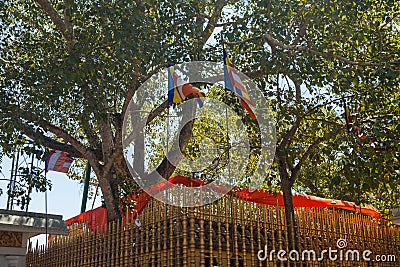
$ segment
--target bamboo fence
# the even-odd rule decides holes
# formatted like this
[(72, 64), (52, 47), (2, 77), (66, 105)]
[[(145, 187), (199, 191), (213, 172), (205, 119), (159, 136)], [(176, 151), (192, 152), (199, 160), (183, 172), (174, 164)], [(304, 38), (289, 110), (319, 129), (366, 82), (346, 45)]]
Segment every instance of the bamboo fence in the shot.
[[(146, 208), (138, 217), (140, 225), (127, 215), (125, 222), (114, 222), (93, 231), (88, 229), (83, 223), (70, 226), (70, 236), (57, 236), (52, 238), (47, 247), (29, 244), (27, 255), (27, 266), (58, 266), (63, 267), (82, 266), (144, 266), (148, 267), (175, 266), (260, 266), (318, 266), (322, 267), (339, 266), (400, 266), (400, 230), (383, 225), (371, 217), (333, 209), (297, 209), (295, 232), (289, 233), (285, 225), (283, 208), (258, 204), (226, 196), (220, 200), (205, 206), (190, 208), (182, 208), (151, 200)], [(368, 255), (369, 262), (362, 257), (366, 250)]]

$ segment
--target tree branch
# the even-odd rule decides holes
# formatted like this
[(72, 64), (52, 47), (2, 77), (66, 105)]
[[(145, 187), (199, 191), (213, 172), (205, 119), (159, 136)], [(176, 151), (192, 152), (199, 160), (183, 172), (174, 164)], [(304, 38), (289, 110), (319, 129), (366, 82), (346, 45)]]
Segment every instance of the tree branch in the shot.
[(86, 110), (85, 109), (82, 115), (78, 116), (78, 119), (82, 126), (82, 128), (87, 138), (89, 145), (93, 148), (97, 148), (97, 147), (101, 142), (98, 137), (96, 133), (93, 128), (93, 125), (90, 124)]
[[(114, 151), (113, 152), (108, 161), (104, 166), (103, 171), (104, 175), (107, 175), (109, 171), (110, 171), (114, 163), (123, 164), (123, 163), (119, 161), (123, 161), (122, 158), (123, 151), (122, 142), (122, 119), (121, 114), (112, 114), (111, 117), (112, 124), (114, 125), (115, 129)], [(118, 168), (121, 172), (126, 169), (128, 168), (122, 167), (119, 164)]]
[(109, 108), (107, 101), (103, 96), (101, 89), (99, 94), (93, 95), (93, 91), (91, 89), (87, 84), (84, 84), (80, 87), (82, 88), (84, 97), (89, 106), (93, 108), (92, 112), (96, 121), (100, 136), (103, 155), (102, 160), (106, 165), (113, 152), (114, 146), (114, 136), (111, 127)]
[(335, 59), (345, 63), (349, 65), (366, 66), (381, 66), (381, 63), (373, 62), (368, 62), (354, 61), (349, 59), (342, 56), (319, 51), (312, 49), (307, 46), (296, 45), (296, 44), (291, 45), (287, 45), (280, 41), (279, 41), (269, 34), (267, 33), (265, 34), (251, 37), (244, 40), (239, 41), (235, 42), (225, 42), (226, 44), (231, 45), (239, 45), (251, 41), (259, 39), (265, 39), (271, 47), (278, 47), (284, 50), (293, 51), (303, 52), (307, 52), (314, 55), (329, 59)]
[(108, 174), (119, 155), (119, 154), (123, 152), (119, 150), (118, 151), (114, 151), (114, 152), (110, 157), (107, 162), (108, 163), (104, 165), (103, 170), (103, 175), (106, 176), (108, 175), (106, 174)]
[(303, 20), (301, 25), (300, 26), (299, 31), (297, 35), (295, 40), (294, 40), (292, 45), (297, 45), (302, 37), (305, 35), (308, 23), (309, 23), (310, 17), (309, 15), (306, 15), (305, 19)]
[(166, 100), (160, 105), (158, 107), (151, 111), (147, 118), (135, 124), (133, 129), (131, 133), (125, 138), (122, 141), (123, 147), (125, 147), (135, 139), (137, 135), (145, 126), (149, 124), (158, 116), (168, 107), (168, 101)]
[(293, 181), (295, 180), (302, 166), (306, 160), (322, 142), (328, 141), (331, 138), (336, 135), (341, 131), (345, 130), (347, 126), (343, 126), (336, 131), (331, 131), (327, 133), (323, 136), (316, 139), (308, 148), (304, 153), (292, 171), (290, 179)]
[(347, 97), (343, 97), (331, 100), (319, 105), (317, 105), (313, 107), (306, 112), (300, 115), (297, 115), (295, 121), (289, 130), (282, 136), (281, 141), (277, 146), (277, 151), (284, 150), (291, 142), (296, 132), (300, 126), (302, 120), (304, 119), (318, 108), (333, 102), (341, 100), (347, 98), (352, 97), (354, 96), (345, 96)]
[(52, 149), (57, 150), (68, 152), (72, 156), (76, 158), (83, 158), (83, 155), (71, 145), (59, 142), (37, 131), (36, 131), (31, 127), (21, 122), (19, 127), (23, 134), (24, 134), (29, 138), (41, 145)]
[[(156, 171), (160, 175), (165, 179), (168, 179), (172, 175), (175, 170), (178, 163), (182, 160), (182, 156), (188, 144), (192, 134), (192, 130), (194, 125), (194, 119), (189, 121), (185, 125), (181, 125), (182, 127), (178, 139), (174, 142), (178, 142), (178, 146), (172, 146), (174, 147), (178, 147), (180, 151), (175, 151), (173, 150), (169, 152), (168, 159), (166, 156), (157, 168)], [(183, 116), (182, 121), (187, 121), (187, 118), (194, 118), (194, 114), (196, 113), (196, 103), (192, 102), (191, 104), (191, 108), (186, 107), (188, 112), (183, 112)], [(150, 177), (153, 174), (149, 174)], [(169, 161), (170, 158), (172, 162)]]
[(292, 139), (299, 127), (301, 122), (305, 115), (304, 113), (303, 115), (299, 115), (297, 116), (295, 121), (291, 127), (282, 137), (277, 149), (283, 149), (287, 147), (290, 143)]
[(324, 120), (326, 119), (312, 118), (306, 118), (305, 120), (313, 121), (317, 121), (327, 124), (335, 125), (336, 126), (340, 126), (338, 127), (342, 126), (342, 124), (332, 121)]
[(226, 1), (222, 0), (217, 0), (215, 4), (215, 7), (211, 16), (208, 17), (208, 22), (206, 28), (205, 28), (201, 37), (201, 42), (202, 46), (200, 47), (203, 47), (212, 34), (214, 30), (216, 22), (221, 14), (221, 12), (224, 6)]
[(57, 30), (61, 33), (65, 40), (66, 40), (68, 49), (71, 50), (74, 45), (76, 42), (72, 37), (70, 34), (68, 25), (67, 25), (48, 0), (36, 0), (36, 2), (40, 5), (50, 18), (56, 27)]
[(63, 139), (67, 142), (71, 144), (73, 146), (83, 155), (85, 155), (88, 149), (81, 143), (75, 138), (64, 130), (55, 125), (54, 125), (30, 112), (20, 109), (16, 111), (20, 116), (30, 122), (38, 125), (44, 129)]
[[(39, 126), (45, 130), (50, 132), (56, 136), (63, 139), (71, 145), (75, 150), (74, 150), (67, 146), (63, 146), (63, 148), (69, 149), (70, 152), (83, 158), (85, 158), (90, 161), (90, 163), (94, 169), (98, 170), (100, 166), (98, 162), (103, 157), (99, 157), (100, 153), (86, 147), (74, 137), (64, 130), (39, 117), (32, 113), (21, 109), (18, 107), (14, 107), (17, 109), (10, 111), (15, 113), (20, 117), (29, 122)], [(34, 137), (40, 138), (44, 142), (50, 145), (53, 149), (61, 148), (61, 143), (56, 143), (52, 142), (43, 135), (38, 135), (39, 133), (34, 134), (37, 131), (29, 131), (29, 129), (25, 128), (26, 133)], [(22, 125), (24, 124), (21, 120)]]
[(300, 103), (302, 96), (301, 91), (301, 87), (300, 89), (301, 84), (294, 76), (289, 74), (285, 74), (285, 78), (288, 85), (289, 86), (288, 78), (289, 79), (293, 82), (293, 83), (295, 87), (295, 94), (296, 104), (300, 104)]

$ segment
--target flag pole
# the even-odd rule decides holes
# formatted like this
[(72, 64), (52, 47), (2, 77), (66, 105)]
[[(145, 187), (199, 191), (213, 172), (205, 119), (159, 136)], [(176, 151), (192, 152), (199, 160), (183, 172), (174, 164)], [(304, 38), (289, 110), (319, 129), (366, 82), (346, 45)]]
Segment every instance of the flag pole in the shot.
[[(228, 91), (226, 87), (227, 86), (225, 80), (224, 81), (224, 85), (225, 93), (224, 91), (225, 101), (225, 111), (226, 129), (226, 137), (227, 139), (226, 143), (228, 150), (227, 149), (228, 163), (228, 178), (230, 178), (230, 152), (229, 145), (230, 147), (229, 140), (229, 128), (228, 111), (227, 107), (228, 101)], [(226, 54), (225, 49), (223, 35), (221, 32), (221, 41), (224, 54), (225, 52)], [(228, 67), (226, 64), (225, 60), (225, 56), (223, 54), (225, 68), (227, 69)], [(224, 74), (225, 76), (225, 73)], [(226, 80), (226, 77), (225, 78)]]
[[(168, 197), (169, 179), (168, 175), (169, 165), (168, 153), (169, 147), (169, 110), (170, 106), (168, 102), (167, 109), (166, 128), (166, 168), (165, 173), (166, 185), (165, 194), (166, 198), (165, 205), (165, 224), (167, 223), (168, 209), (168, 201), (169, 195)], [(169, 96), (169, 90), (172, 88), (169, 88), (169, 82), (167, 82), (167, 100)], [(168, 80), (169, 78), (170, 68), (170, 64), (168, 61), (168, 72), (167, 70)], [(167, 234), (167, 239), (169, 239), (169, 233), (165, 233)]]
[(80, 213), (82, 213), (86, 211), (86, 207), (88, 195), (89, 184), (90, 180), (91, 166), (88, 160), (86, 167), (85, 176), (84, 187), (82, 199), (81, 208)]
[(94, 207), (94, 206), (98, 192), (99, 184), (97, 183), (95, 192), (91, 208), (92, 210)]
[[(45, 176), (45, 233), (46, 239), (45, 237), (46, 250), (48, 246), (48, 213), (47, 189), (47, 175), (49, 162), (49, 155), (47, 155), (45, 161), (44, 178)], [(46, 153), (46, 149), (44, 147), (44, 153)]]
[[(227, 108), (228, 102), (228, 90), (226, 90), (226, 84), (224, 79), (225, 91), (225, 99), (226, 103), (225, 104), (225, 110), (226, 130), (226, 136), (227, 142), (226, 140), (227, 147), (228, 167), (228, 176), (229, 182), (231, 177), (230, 163), (231, 159), (230, 158), (230, 154), (229, 129), (228, 106)], [(229, 209), (231, 221), (231, 227), (229, 227), (228, 234), (233, 233), (233, 195), (231, 190), (229, 193), (229, 204), (230, 208)], [(221, 38), (223, 50), (223, 53), (226, 53), (224, 45), (223, 35), (221, 32)], [(226, 58), (223, 54), (224, 62), (224, 64), (227, 71), (229, 66), (226, 65)], [(224, 74), (225, 76), (225, 72), (224, 70)], [(232, 249), (233, 251), (233, 246)]]
[[(228, 168), (228, 177), (229, 181), (231, 177), (230, 170), (230, 151), (229, 132), (229, 127), (228, 108), (227, 109), (228, 101), (228, 90), (226, 90), (226, 84), (224, 79), (225, 90), (224, 94), (225, 98), (225, 110), (226, 130), (226, 144), (227, 148)], [(232, 191), (230, 194), (230, 213), (232, 219)], [(223, 35), (221, 33), (221, 40), (224, 54), (225, 53), (226, 53), (224, 45)], [(225, 68), (227, 69), (229, 66), (226, 65), (226, 59), (224, 55), (223, 54)], [(225, 71), (224, 74), (225, 76)]]
[(46, 238), (45, 242), (46, 246), (46, 250), (48, 247), (48, 206), (47, 189), (47, 170), (45, 170), (45, 234)]
[(169, 176), (168, 178), (169, 162), (168, 158), (169, 146), (169, 104), (167, 108), (167, 112), (166, 133), (166, 163), (165, 178), (167, 181), (166, 185), (167, 185), (166, 191), (167, 189), (168, 191), (168, 182)]

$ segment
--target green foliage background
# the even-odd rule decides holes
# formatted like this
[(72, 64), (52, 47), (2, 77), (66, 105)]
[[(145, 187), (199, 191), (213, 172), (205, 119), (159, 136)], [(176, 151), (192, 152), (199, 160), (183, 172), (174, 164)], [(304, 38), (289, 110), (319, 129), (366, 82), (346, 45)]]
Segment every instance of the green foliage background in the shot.
[[(134, 188), (122, 159), (122, 149), (119, 144), (121, 122), (129, 99), (147, 78), (166, 66), (167, 62), (176, 63), (198, 60), (220, 61), (223, 42), (236, 67), (255, 80), (276, 111), (278, 145), (275, 162), (265, 181), (265, 188), (278, 191), (283, 180), (289, 181), (296, 192), (314, 194), (330, 198), (375, 204), (385, 215), (400, 204), (399, 168), (400, 30), (399, 18), (400, 2), (396, 0), (308, 1), (304, 0), (218, 1), (52, 1), (42, 0), (32, 1), (10, 0), (0, 2), (0, 144), (2, 153), (10, 155), (15, 147), (30, 143), (66, 151), (91, 163), (105, 195), (113, 195), (106, 202), (118, 198), (118, 194), (111, 194), (106, 184), (113, 183), (111, 172), (118, 175), (117, 183), (123, 194), (129, 194)], [(346, 131), (343, 110), (343, 98), (347, 101), (355, 123), (367, 137), (362, 139)], [(79, 167), (71, 176), (80, 178)], [(108, 161), (119, 163), (108, 168)], [(188, 149), (196, 145), (194, 140)]]

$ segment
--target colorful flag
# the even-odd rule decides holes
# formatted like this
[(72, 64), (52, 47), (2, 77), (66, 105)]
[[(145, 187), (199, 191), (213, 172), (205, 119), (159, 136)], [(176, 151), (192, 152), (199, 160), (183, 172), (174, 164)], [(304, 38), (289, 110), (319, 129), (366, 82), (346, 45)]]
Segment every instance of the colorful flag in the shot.
[(361, 132), (361, 128), (353, 124), (353, 119), (348, 107), (346, 103), (346, 101), (344, 101), (345, 116), (346, 124), (346, 125), (348, 132), (358, 137), (362, 140), (366, 138), (367, 137), (365, 133)]
[(225, 86), (226, 90), (229, 90), (235, 93), (238, 98), (240, 103), (242, 107), (246, 109), (250, 115), (251, 119), (256, 119), (256, 116), (254, 112), (254, 106), (251, 100), (247, 90), (243, 84), (239, 76), (238, 72), (229, 58), (226, 52), (223, 48), (224, 71), (224, 76)]
[(202, 107), (205, 96), (205, 94), (198, 88), (189, 83), (185, 83), (175, 71), (173, 67), (168, 67), (168, 104), (179, 103), (185, 100), (193, 98), (197, 98), (198, 103), (199, 107)]
[(348, 107), (346, 103), (346, 101), (344, 101), (345, 115), (346, 124), (348, 132), (350, 132), (353, 126), (353, 120)]
[(66, 152), (55, 150), (51, 150), (45, 162), (45, 170), (46, 172), (50, 171), (54, 171), (58, 172), (67, 173), (71, 164), (72, 164), (73, 158), (73, 157)]

